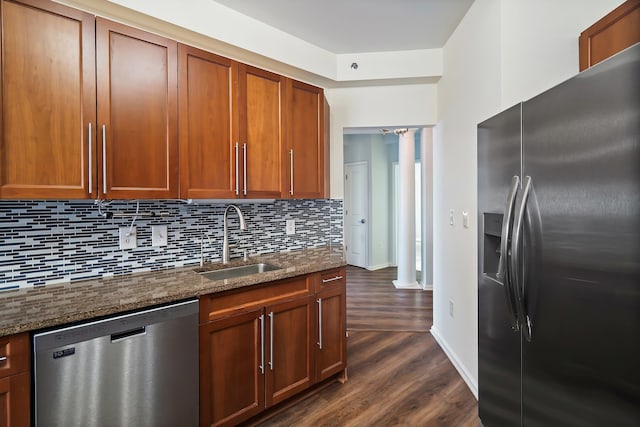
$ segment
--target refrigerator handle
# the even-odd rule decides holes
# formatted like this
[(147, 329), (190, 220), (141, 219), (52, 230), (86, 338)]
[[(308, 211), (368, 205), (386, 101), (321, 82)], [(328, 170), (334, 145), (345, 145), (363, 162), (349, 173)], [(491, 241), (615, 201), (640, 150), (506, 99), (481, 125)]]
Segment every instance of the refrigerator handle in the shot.
[(512, 276), (511, 280), (514, 286), (517, 304), (518, 304), (518, 312), (519, 322), (522, 327), (523, 335), (528, 342), (531, 342), (532, 336), (531, 331), (532, 327), (530, 319), (526, 312), (524, 301), (524, 277), (522, 278), (523, 284), (520, 283), (520, 274), (522, 237), (524, 218), (524, 214), (532, 184), (531, 176), (525, 176), (523, 183), (523, 187), (522, 196), (514, 218), (513, 235), (511, 245), (510, 272)]
[(520, 184), (519, 176), (513, 176), (505, 207), (501, 233), (500, 255), (496, 277), (499, 282), (503, 284), (507, 301), (507, 305), (509, 309), (512, 328), (515, 332), (519, 330), (517, 315), (517, 305), (513, 293), (508, 269), (509, 265), (508, 259), (509, 255), (509, 248), (510, 234), (513, 216), (514, 207), (518, 189)]

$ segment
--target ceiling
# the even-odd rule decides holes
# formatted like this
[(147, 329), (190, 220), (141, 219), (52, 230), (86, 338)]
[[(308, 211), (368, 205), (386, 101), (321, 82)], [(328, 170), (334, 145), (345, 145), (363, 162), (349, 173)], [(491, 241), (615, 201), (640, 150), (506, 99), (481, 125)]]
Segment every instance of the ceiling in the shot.
[(445, 43), (469, 8), (474, 0), (214, 0), (216, 2), (326, 50), (336, 54), (442, 48)]

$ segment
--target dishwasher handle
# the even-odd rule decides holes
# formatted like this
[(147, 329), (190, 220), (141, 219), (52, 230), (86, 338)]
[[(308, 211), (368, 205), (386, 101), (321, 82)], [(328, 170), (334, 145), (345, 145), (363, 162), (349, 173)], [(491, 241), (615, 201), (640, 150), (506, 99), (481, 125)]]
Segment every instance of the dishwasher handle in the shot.
[(140, 327), (121, 332), (112, 334), (110, 335), (112, 343), (121, 341), (125, 339), (143, 335), (147, 334), (146, 333), (146, 326)]

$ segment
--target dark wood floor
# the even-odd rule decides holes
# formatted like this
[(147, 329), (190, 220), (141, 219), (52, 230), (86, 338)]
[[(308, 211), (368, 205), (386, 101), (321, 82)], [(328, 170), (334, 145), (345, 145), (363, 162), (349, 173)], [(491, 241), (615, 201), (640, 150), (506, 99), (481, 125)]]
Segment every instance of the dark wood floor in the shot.
[(477, 414), (477, 401), (455, 369), (428, 331), (431, 325), (432, 301), (430, 291), (410, 290), (397, 291), (390, 281), (395, 278), (395, 268), (372, 272), (349, 266), (347, 273), (348, 374), (349, 378), (345, 384), (333, 383), (257, 425), (262, 426), (359, 426), (474, 427), (479, 425)]
[(365, 269), (350, 266), (347, 270), (347, 329), (362, 331), (399, 331), (428, 332), (432, 324), (432, 291), (412, 290), (400, 290), (395, 288), (391, 282), (397, 278), (397, 268), (388, 268), (372, 272)]

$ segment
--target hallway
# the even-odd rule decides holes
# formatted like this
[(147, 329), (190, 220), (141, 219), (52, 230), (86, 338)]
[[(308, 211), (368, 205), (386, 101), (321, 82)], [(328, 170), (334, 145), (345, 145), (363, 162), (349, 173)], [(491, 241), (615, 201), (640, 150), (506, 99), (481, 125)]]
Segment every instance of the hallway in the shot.
[(396, 290), (390, 281), (395, 275), (395, 269), (389, 268), (373, 272), (349, 266), (347, 270), (348, 380), (345, 384), (333, 383), (257, 425), (262, 426), (348, 426), (352, 427), (373, 426), (458, 427), (475, 427), (479, 425), (477, 414), (477, 401), (451, 363), (428, 332), (432, 318), (432, 304), (431, 291), (411, 290)]

